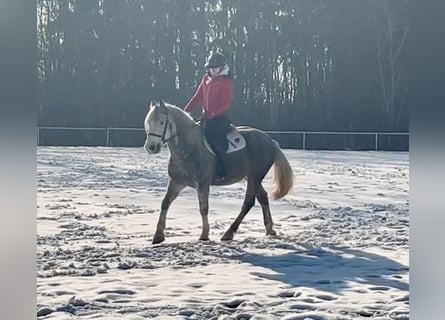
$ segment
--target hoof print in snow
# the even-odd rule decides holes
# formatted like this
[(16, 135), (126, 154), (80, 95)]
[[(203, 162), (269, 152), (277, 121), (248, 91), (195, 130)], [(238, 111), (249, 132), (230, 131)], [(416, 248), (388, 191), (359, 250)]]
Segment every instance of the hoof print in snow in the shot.
[(37, 317), (40, 317), (48, 315), (54, 312), (54, 310), (50, 308), (45, 307), (40, 309), (37, 312)]
[(246, 300), (240, 299), (235, 299), (228, 302), (226, 302), (220, 303), (226, 307), (234, 309), (235, 308), (236, 308)]

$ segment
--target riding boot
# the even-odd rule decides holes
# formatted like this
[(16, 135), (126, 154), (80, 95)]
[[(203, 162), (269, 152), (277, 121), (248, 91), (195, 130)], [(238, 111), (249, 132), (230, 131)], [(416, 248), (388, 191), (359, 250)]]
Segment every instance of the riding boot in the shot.
[(223, 158), (219, 155), (217, 153), (216, 160), (215, 179), (216, 180), (224, 180), (226, 175), (226, 171), (225, 164)]

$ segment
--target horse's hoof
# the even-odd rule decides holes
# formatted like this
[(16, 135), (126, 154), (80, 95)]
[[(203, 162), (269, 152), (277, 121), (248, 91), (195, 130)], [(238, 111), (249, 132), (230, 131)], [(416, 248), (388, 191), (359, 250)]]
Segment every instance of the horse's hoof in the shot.
[(221, 239), (221, 241), (228, 241), (233, 240), (233, 233), (226, 232)]
[(209, 241), (209, 237), (205, 237), (201, 236), (199, 239), (201, 241)]
[(276, 236), (277, 234), (275, 230), (272, 230), (265, 233), (267, 234), (265, 235), (270, 236)]
[(163, 242), (165, 239), (164, 235), (155, 235), (152, 241), (152, 244), (157, 244)]

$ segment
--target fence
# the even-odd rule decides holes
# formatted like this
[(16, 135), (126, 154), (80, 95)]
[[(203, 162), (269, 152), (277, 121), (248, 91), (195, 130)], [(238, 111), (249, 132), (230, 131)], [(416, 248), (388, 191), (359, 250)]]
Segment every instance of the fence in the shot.
[[(344, 150), (409, 151), (409, 132), (322, 132), (300, 131), (266, 131), (271, 137), (279, 142), (282, 148), (286, 148), (312, 150)], [(106, 128), (53, 127), (37, 127), (37, 146), (107, 146), (130, 147), (139, 147), (143, 145), (145, 138), (145, 132), (143, 128), (118, 128), (114, 127)]]

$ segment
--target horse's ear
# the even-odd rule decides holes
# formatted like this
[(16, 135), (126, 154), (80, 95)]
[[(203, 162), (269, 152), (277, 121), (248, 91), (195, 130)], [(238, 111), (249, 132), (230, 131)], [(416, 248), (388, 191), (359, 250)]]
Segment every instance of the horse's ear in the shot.
[(165, 109), (166, 107), (165, 103), (162, 99), (161, 101), (160, 99), (159, 104), (160, 107)]
[(155, 103), (152, 99), (149, 104), (149, 108), (150, 110), (154, 108), (155, 107)]

